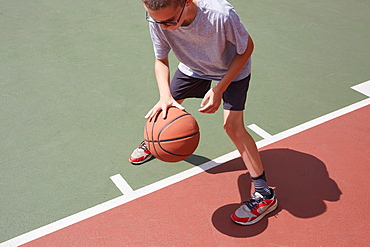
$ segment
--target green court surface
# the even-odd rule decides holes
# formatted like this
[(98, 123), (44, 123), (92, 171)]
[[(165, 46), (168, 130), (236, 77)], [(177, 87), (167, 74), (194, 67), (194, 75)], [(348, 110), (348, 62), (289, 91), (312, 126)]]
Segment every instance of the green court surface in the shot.
[[(194, 155), (185, 161), (172, 164), (154, 160), (139, 166), (133, 166), (127, 161), (131, 152), (143, 138), (144, 115), (159, 99), (153, 71), (154, 57), (143, 6), (140, 0), (84, 1), (57, 1), (53, 0), (9, 1), (0, 0), (0, 213), (0, 243), (17, 236), (122, 195), (109, 177), (119, 173), (134, 190), (236, 150), (222, 129), (222, 110), (210, 116), (197, 112), (201, 100), (194, 99), (185, 101), (184, 106), (198, 121), (201, 131), (201, 142)], [(317, 1), (253, 1), (231, 0), (255, 43), (251, 84), (245, 117), (246, 125), (255, 124), (273, 135), (361, 100), (366, 97), (350, 88), (355, 85), (370, 79), (370, 4), (368, 0), (348, 1), (341, 0)], [(176, 70), (177, 61), (171, 56), (171, 69)], [(257, 142), (262, 138), (250, 131)]]

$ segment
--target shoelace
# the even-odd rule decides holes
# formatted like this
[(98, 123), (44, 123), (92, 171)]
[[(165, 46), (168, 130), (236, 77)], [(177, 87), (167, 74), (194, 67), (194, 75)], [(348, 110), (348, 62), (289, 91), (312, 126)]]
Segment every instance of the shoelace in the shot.
[(143, 150), (144, 151), (148, 150), (147, 149), (146, 145), (143, 141), (142, 146), (141, 144), (139, 148)]
[(249, 201), (246, 201), (242, 203), (246, 204), (247, 207), (251, 210), (255, 207), (261, 202), (263, 201), (263, 198), (258, 196), (255, 194), (254, 194)]

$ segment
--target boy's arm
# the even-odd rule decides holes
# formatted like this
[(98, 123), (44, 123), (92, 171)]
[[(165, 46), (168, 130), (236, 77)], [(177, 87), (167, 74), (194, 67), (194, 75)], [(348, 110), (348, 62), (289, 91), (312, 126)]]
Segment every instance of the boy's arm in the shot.
[(227, 88), (234, 79), (240, 72), (251, 56), (254, 49), (254, 44), (252, 38), (248, 35), (248, 41), (246, 51), (242, 54), (236, 54), (236, 55), (231, 63), (229, 68), (227, 72), (221, 80), (206, 94), (201, 103), (202, 108), (198, 111), (205, 113), (213, 113), (217, 111), (221, 103), (222, 94)]
[(162, 59), (156, 59), (155, 62), (154, 69), (160, 96), (160, 99), (154, 107), (146, 114), (145, 118), (146, 118), (150, 119), (156, 115), (158, 111), (162, 110), (163, 112), (163, 118), (165, 118), (167, 113), (167, 108), (170, 106), (175, 106), (180, 109), (184, 111), (184, 107), (183, 107), (174, 100), (171, 94), (169, 85), (170, 83), (170, 76), (169, 61), (167, 56), (166, 58)]

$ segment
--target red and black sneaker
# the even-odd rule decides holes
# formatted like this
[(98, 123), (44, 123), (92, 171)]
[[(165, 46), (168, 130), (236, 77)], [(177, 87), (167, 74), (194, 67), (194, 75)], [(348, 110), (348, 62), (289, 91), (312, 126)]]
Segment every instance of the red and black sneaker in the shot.
[(275, 191), (270, 188), (271, 194), (271, 198), (268, 199), (263, 197), (259, 192), (255, 192), (249, 201), (243, 202), (243, 205), (236, 210), (231, 216), (232, 220), (236, 223), (243, 225), (251, 225), (256, 223), (262, 219), (265, 215), (273, 211), (277, 208), (278, 202), (275, 196)]
[(132, 153), (129, 159), (129, 161), (133, 164), (141, 164), (147, 161), (152, 158), (152, 154), (150, 152), (147, 148), (145, 142), (143, 141)]

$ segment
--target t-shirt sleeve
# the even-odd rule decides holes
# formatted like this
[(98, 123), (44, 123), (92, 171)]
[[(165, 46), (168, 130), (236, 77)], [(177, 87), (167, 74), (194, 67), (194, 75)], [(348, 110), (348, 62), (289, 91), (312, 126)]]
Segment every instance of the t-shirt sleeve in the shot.
[(161, 35), (160, 25), (150, 23), (149, 26), (150, 31), (150, 35), (152, 40), (155, 56), (158, 59), (162, 59), (167, 57), (171, 49), (168, 43), (163, 35)]
[(244, 26), (236, 12), (232, 9), (231, 9), (229, 13), (229, 15), (226, 21), (225, 22), (225, 27), (227, 40), (232, 43), (236, 46), (236, 50), (238, 54), (243, 54), (246, 50), (248, 43), (248, 32)]

